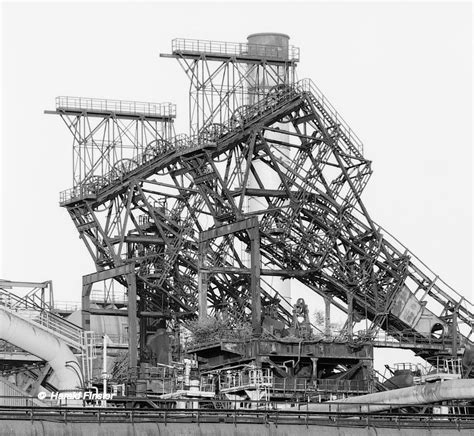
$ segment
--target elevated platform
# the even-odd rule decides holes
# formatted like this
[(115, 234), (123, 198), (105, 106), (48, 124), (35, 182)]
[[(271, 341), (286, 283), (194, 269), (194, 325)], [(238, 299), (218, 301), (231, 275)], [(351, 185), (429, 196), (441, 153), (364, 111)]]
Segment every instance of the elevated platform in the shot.
[(172, 55), (160, 55), (164, 57), (174, 56), (191, 57), (200, 57), (204, 55), (209, 59), (221, 60), (232, 58), (235, 60), (244, 62), (265, 60), (271, 63), (292, 63), (300, 61), (300, 51), (298, 47), (290, 46), (286, 49), (280, 46), (266, 45), (243, 43), (190, 39), (177, 38), (172, 40)]
[(52, 111), (47, 113), (81, 113), (85, 112), (89, 115), (103, 116), (109, 114), (118, 117), (134, 118), (139, 117), (151, 119), (155, 119), (161, 121), (174, 119), (176, 116), (176, 105), (169, 103), (156, 103), (115, 100), (88, 98), (82, 97), (60, 96), (56, 98), (56, 112)]

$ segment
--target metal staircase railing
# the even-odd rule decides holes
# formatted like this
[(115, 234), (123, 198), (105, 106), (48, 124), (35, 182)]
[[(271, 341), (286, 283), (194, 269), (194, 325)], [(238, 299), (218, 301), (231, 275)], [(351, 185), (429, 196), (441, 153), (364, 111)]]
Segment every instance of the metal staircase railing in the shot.
[(10, 292), (0, 289), (0, 309), (5, 311), (47, 331), (65, 342), (70, 346), (78, 350), (82, 350), (81, 341), (82, 329), (59, 316), (58, 316), (47, 310), (45, 310), (30, 300), (26, 300)]
[(56, 315), (45, 311), (41, 312), (23, 310), (23, 311), (18, 310), (16, 311), (12, 310), (5, 306), (0, 306), (0, 310), (3, 310), (12, 316), (17, 317), (31, 324), (32, 326), (37, 327), (51, 334), (73, 348), (79, 351), (82, 350), (82, 343), (81, 341), (82, 329)]
[(81, 335), (81, 346), (83, 351), (81, 354), (81, 360), (84, 379), (87, 383), (91, 381), (93, 377), (93, 362), (97, 355), (96, 351), (97, 347), (97, 334), (91, 331), (83, 331)]
[(303, 79), (296, 83), (296, 89), (302, 92), (308, 92), (313, 96), (313, 100), (327, 121), (328, 121), (335, 126), (338, 126), (341, 133), (342, 138), (349, 148), (354, 148), (357, 153), (363, 155), (363, 146), (362, 142), (348, 124), (316, 85), (311, 79)]
[[(450, 286), (430, 269), (429, 267), (402, 243), (386, 230), (374, 222), (375, 225), (383, 236), (383, 243), (387, 245), (396, 254), (408, 256), (410, 260), (408, 265), (409, 275), (416, 278), (416, 282), (430, 284), (418, 290), (425, 293), (419, 298), (422, 302), (428, 295), (435, 299), (441, 306), (446, 307), (447, 304), (458, 306), (458, 322), (463, 325), (463, 335), (469, 340), (473, 332), (474, 318), (474, 305)], [(353, 220), (359, 225), (363, 226), (364, 216), (362, 212), (357, 208), (353, 208), (352, 213)]]

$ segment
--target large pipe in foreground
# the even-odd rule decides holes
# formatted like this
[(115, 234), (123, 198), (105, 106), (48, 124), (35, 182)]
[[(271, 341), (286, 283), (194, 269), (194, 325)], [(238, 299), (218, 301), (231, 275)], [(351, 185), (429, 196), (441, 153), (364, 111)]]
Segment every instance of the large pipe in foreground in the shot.
[(308, 404), (307, 407), (309, 411), (323, 412), (366, 413), (382, 411), (402, 405), (412, 405), (436, 403), (451, 400), (474, 400), (474, 379), (458, 379), (431, 383), (382, 392), (352, 397), (342, 400), (316, 404)]
[[(341, 411), (350, 411), (375, 412), (389, 409), (393, 405), (402, 404), (406, 405), (427, 404), (451, 400), (474, 400), (474, 379), (457, 379), (424, 384), (409, 387), (355, 397), (348, 398), (342, 403), (363, 403), (361, 411), (360, 406), (348, 406), (341, 404)], [(350, 407), (350, 410), (345, 409)]]
[(49, 363), (58, 381), (56, 388), (61, 391), (82, 389), (82, 384), (80, 367), (75, 356), (66, 344), (55, 337), (46, 331), (33, 325), (28, 321), (13, 313), (0, 308), (0, 338), (36, 356)]

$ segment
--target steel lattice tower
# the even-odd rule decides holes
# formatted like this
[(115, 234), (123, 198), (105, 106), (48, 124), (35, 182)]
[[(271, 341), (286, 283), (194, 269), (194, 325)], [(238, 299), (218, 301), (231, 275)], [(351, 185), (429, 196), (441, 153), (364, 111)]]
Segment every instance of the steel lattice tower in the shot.
[[(112, 278), (127, 286), (129, 294), (130, 367), (137, 366), (136, 317), (140, 323), (140, 361), (145, 361), (146, 334), (168, 323), (195, 316), (220, 313), (235, 319), (250, 317), (256, 339), (262, 332), (262, 313), (272, 308), (275, 317), (290, 325), (292, 318), (291, 308), (266, 279), (268, 275), (297, 280), (324, 298), (326, 302), (347, 313), (346, 339), (355, 343), (379, 341), (381, 333), (423, 356), (460, 356), (471, 344), (473, 306), (432, 272), (405, 247), (373, 221), (360, 197), (371, 175), (371, 162), (364, 156), (361, 142), (312, 81), (295, 79), (295, 67), (300, 52), (292, 46), (283, 57), (281, 47), (179, 39), (172, 42), (172, 53), (164, 56), (176, 58), (190, 78), (190, 135), (171, 136), (175, 108), (169, 105), (112, 107), (94, 101), (78, 103), (59, 98), (56, 111), (74, 135), (75, 164), (74, 187), (61, 195), (61, 205), (67, 209), (96, 264), (97, 272), (84, 278), (83, 305), (87, 314), (89, 292), (92, 282)], [(260, 209), (250, 211), (244, 207), (247, 197), (259, 198)], [(264, 166), (279, 186), (271, 186), (256, 167)], [(365, 318), (369, 326), (363, 333), (353, 334), (354, 325)], [(273, 86), (252, 86), (251, 76)], [(280, 147), (291, 149), (290, 162)], [(250, 176), (256, 181), (256, 187), (247, 187)]]

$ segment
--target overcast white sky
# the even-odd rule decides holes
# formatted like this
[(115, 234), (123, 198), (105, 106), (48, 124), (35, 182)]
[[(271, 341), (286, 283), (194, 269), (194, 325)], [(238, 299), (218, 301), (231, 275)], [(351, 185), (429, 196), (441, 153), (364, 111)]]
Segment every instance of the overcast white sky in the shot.
[(292, 43), (302, 49), (298, 76), (312, 78), (363, 140), (367, 157), (373, 161), (374, 172), (363, 198), (373, 218), (401, 240), (438, 274), (465, 296), (470, 297), (472, 288), (472, 16), (470, 3), (322, 3), (318, 2), (292, 3), (24, 3), (2, 3), (2, 32), (1, 241), (0, 278), (33, 281), (54, 280), (56, 300), (80, 300), (82, 274), (93, 272), (94, 266), (66, 211), (58, 206), (58, 192), (72, 186), (72, 138), (59, 117), (43, 114), (43, 109), (53, 109), (55, 96), (65, 95), (150, 101), (172, 101), (178, 104), (177, 132), (186, 132), (188, 80), (175, 60), (159, 58), (159, 52), (169, 52), (172, 38), (179, 37), (244, 42), (249, 33), (268, 31), (288, 33)]

